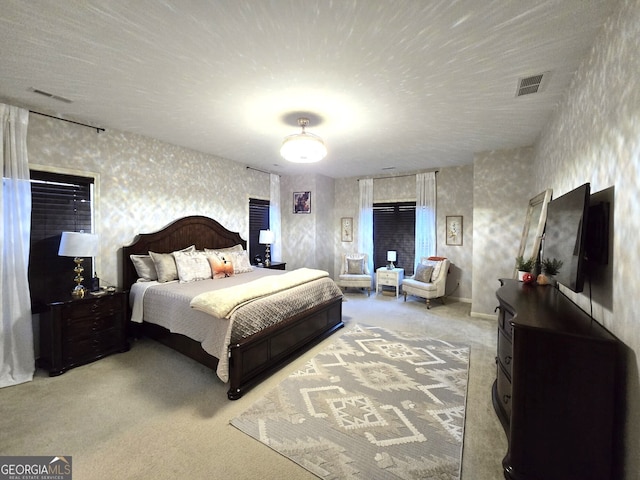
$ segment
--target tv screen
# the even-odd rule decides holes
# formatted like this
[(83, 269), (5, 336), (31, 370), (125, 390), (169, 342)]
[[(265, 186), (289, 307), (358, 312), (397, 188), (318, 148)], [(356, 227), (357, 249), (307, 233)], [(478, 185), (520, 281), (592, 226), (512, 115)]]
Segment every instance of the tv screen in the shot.
[(583, 291), (585, 272), (585, 249), (590, 193), (590, 184), (587, 183), (553, 200), (548, 204), (545, 230), (543, 259), (559, 259), (563, 264), (555, 278), (557, 282), (576, 292)]

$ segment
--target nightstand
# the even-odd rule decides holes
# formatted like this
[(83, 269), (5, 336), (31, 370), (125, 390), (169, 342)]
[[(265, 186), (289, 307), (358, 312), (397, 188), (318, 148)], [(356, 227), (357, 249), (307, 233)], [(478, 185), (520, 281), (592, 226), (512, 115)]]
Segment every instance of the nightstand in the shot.
[(399, 268), (389, 269), (386, 267), (381, 267), (376, 270), (376, 295), (380, 290), (382, 286), (394, 286), (396, 293), (396, 298), (398, 298), (403, 279), (404, 279), (404, 268)]
[(87, 293), (86, 298), (76, 299), (72, 298), (49, 304), (49, 310), (40, 315), (40, 355), (38, 366), (49, 371), (49, 376), (57, 376), (72, 368), (89, 363), (114, 353), (127, 351), (129, 347), (126, 333), (128, 292), (118, 291), (97, 296)]
[(285, 270), (286, 264), (286, 262), (271, 262), (269, 266), (262, 264), (258, 265), (259, 267), (264, 268), (280, 270)]

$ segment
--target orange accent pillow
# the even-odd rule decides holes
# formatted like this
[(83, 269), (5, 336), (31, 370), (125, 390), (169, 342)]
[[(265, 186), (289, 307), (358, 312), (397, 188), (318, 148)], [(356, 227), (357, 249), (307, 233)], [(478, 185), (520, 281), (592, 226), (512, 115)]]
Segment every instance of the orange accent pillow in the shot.
[(212, 271), (212, 275), (214, 279), (229, 277), (234, 274), (234, 270), (233, 265), (230, 259), (231, 258), (227, 259), (225, 255), (221, 253), (215, 253), (207, 256)]
[(446, 257), (432, 256), (428, 257), (428, 260), (439, 261), (447, 260), (446, 259)]

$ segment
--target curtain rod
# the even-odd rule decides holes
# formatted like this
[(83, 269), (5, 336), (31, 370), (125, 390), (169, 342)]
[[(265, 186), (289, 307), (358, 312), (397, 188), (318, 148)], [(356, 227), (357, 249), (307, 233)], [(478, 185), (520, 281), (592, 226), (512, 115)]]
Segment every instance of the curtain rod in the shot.
[(43, 116), (59, 120), (78, 125), (93, 129), (95, 129), (97, 133), (100, 133), (101, 131), (105, 131), (105, 129), (100, 127), (97, 127), (90, 125), (66, 119), (43, 113), (35, 111), (30, 111), (30, 113), (32, 113)]
[[(415, 173), (414, 174), (394, 175), (385, 176), (381, 177), (369, 177), (374, 180), (387, 179), (392, 178), (413, 177), (414, 177), (418, 174)], [(432, 171), (436, 174), (440, 171), (438, 170), (430, 170)], [(358, 178), (357, 181), (359, 181), (364, 179), (366, 178)], [(429, 171), (427, 172), (423, 172), (425, 173), (431, 172)]]
[[(271, 175), (272, 173), (267, 171), (261, 170), (250, 166), (246, 166), (246, 169), (249, 169), (257, 171), (263, 173)], [(279, 177), (281, 176), (279, 175), (278, 175)]]

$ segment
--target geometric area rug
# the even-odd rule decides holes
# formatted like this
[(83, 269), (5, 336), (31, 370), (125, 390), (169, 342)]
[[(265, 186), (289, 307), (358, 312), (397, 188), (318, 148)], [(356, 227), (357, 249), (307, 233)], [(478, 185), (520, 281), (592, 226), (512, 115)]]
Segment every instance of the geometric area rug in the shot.
[(278, 386), (230, 422), (233, 426), (290, 459), (322, 479), (425, 479), (452, 480), (460, 477), (469, 357), (468, 346), (357, 324), (281, 382)]

